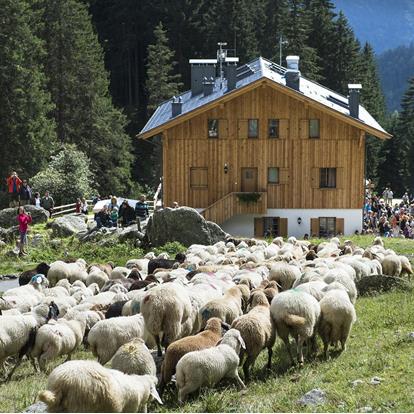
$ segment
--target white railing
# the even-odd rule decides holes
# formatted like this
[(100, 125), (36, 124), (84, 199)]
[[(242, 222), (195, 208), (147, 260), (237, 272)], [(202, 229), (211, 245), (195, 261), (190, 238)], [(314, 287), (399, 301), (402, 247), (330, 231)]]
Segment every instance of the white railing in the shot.
[[(76, 210), (76, 203), (71, 203), (73, 204), (69, 204), (58, 206), (53, 208), (53, 212), (52, 217), (74, 213)], [(88, 204), (88, 209), (90, 209), (91, 205), (93, 200), (86, 200), (86, 201)]]

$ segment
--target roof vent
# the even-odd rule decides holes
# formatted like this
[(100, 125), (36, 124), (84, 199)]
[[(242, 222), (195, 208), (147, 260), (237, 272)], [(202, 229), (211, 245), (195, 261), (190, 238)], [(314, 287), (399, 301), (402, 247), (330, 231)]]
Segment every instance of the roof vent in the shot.
[(216, 75), (216, 69), (217, 59), (190, 59), (189, 62), (191, 65), (191, 92), (193, 96), (203, 93), (203, 80), (205, 77), (209, 78), (213, 77), (214, 79)]
[(214, 87), (215, 82), (213, 77), (210, 77), (209, 79), (206, 77), (204, 77), (203, 82), (203, 95), (206, 96), (212, 94)]
[(171, 107), (172, 111), (172, 117), (175, 117), (181, 114), (182, 112), (182, 98), (180, 97), (176, 98), (175, 95), (172, 99)]
[(287, 65), (287, 69), (285, 73), (286, 85), (287, 86), (298, 91), (300, 91), (300, 81), (299, 60), (299, 56), (287, 56), (286, 59)]
[(227, 63), (226, 69), (227, 87), (227, 91), (230, 91), (236, 88), (237, 78), (237, 63), (239, 59), (237, 58), (226, 58), (226, 65)]
[(360, 84), (348, 84), (349, 92), (349, 99), (348, 97), (349, 106), (350, 116), (354, 118), (359, 119), (359, 112), (360, 92), (361, 88), (362, 90), (362, 85)]

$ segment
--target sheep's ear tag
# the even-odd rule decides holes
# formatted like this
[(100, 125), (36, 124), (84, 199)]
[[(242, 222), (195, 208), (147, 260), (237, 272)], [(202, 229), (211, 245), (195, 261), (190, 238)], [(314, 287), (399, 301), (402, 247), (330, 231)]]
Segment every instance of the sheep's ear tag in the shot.
[(242, 348), (245, 349), (246, 349), (245, 343), (243, 339), (239, 333), (238, 339), (240, 343)]
[(163, 403), (159, 395), (157, 390), (156, 389), (155, 385), (152, 385), (151, 388), (150, 393), (156, 401), (160, 403), (160, 404), (164, 404)]

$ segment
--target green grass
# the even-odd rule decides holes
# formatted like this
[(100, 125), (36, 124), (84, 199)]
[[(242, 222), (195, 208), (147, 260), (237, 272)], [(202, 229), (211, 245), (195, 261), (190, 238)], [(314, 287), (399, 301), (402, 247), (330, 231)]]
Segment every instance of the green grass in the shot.
[[(191, 397), (188, 403), (181, 407), (177, 404), (175, 387), (171, 387), (164, 396), (164, 406), (152, 405), (152, 411), (169, 412), (309, 412), (313, 411), (322, 412), (355, 412), (366, 406), (371, 406), (374, 411), (387, 412), (412, 412), (414, 408), (414, 342), (408, 340), (407, 335), (414, 329), (413, 294), (396, 291), (374, 297), (358, 299), (356, 306), (358, 319), (352, 330), (345, 352), (326, 361), (322, 359), (320, 350), (316, 360), (306, 362), (303, 368), (289, 368), (284, 345), (278, 340), (275, 344), (272, 369), (269, 373), (264, 368), (266, 361), (266, 352), (262, 353), (256, 362), (251, 382), (247, 384), (247, 390), (239, 391), (231, 381), (223, 381), (214, 389), (205, 389)], [(28, 362), (24, 362), (10, 383), (0, 385), (0, 412), (21, 411), (36, 400), (37, 393), (45, 387), (47, 378), (46, 374), (35, 374), (32, 367)], [(313, 388), (320, 388), (326, 392), (327, 398), (324, 404), (314, 407), (302, 407), (296, 402), (302, 395)], [(80, 350), (74, 355), (74, 359), (82, 359), (91, 358), (91, 354)], [(369, 382), (374, 375), (383, 378), (381, 384), (372, 386)], [(360, 378), (364, 383), (353, 388), (349, 382)], [(50, 364), (49, 370), (63, 362), (62, 358)]]
[[(232, 382), (225, 380), (212, 389), (204, 389), (194, 394), (182, 408), (177, 404), (176, 391), (172, 384), (163, 397), (164, 406), (153, 404), (149, 409), (160, 412), (356, 412), (367, 406), (378, 412), (414, 412), (414, 341), (408, 341), (408, 333), (414, 331), (414, 303), (413, 292), (395, 291), (372, 297), (362, 297), (357, 300), (356, 307), (358, 320), (354, 326), (347, 344), (348, 348), (343, 354), (336, 354), (328, 361), (323, 360), (320, 349), (316, 360), (305, 362), (304, 367), (289, 367), (286, 351), (279, 339), (275, 345), (271, 371), (265, 370), (266, 352), (262, 352), (256, 363), (252, 373), (252, 380), (242, 392)], [(62, 245), (55, 249), (47, 242), (42, 246), (31, 249), (28, 257), (23, 259), (12, 259), (0, 253), (0, 273), (5, 273), (3, 269), (22, 269), (30, 267), (42, 260), (50, 261), (65, 257), (84, 257), (88, 262), (113, 260), (117, 265), (123, 265), (129, 258), (141, 256), (144, 252), (128, 244), (122, 244), (110, 247), (98, 247), (90, 243), (80, 244), (72, 238), (62, 240)], [(36, 400), (37, 393), (46, 387), (46, 374), (35, 374), (29, 362), (23, 362), (10, 383), (0, 385), (0, 412), (16, 412), (21, 411)], [(312, 388), (320, 388), (326, 392), (326, 403), (313, 407), (302, 407), (296, 401)], [(414, 250), (414, 241), (401, 239), (385, 239), (385, 246), (412, 257)], [(373, 236), (353, 236), (351, 240), (363, 247), (372, 244)], [(156, 251), (167, 251), (172, 255), (184, 248), (176, 244), (170, 244)], [(86, 359), (92, 357), (90, 353), (82, 350), (75, 354), (73, 359)], [(381, 385), (371, 385), (369, 381), (375, 376), (382, 378)], [(354, 388), (350, 383), (359, 378), (364, 383)], [(50, 370), (65, 360), (61, 358), (50, 365)]]

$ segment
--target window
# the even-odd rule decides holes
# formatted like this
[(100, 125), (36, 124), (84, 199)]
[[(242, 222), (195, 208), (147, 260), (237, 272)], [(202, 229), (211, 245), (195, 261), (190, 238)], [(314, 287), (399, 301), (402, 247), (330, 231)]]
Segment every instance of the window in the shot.
[(208, 137), (211, 138), (218, 138), (219, 136), (219, 120), (217, 119), (208, 119)]
[(320, 188), (336, 188), (336, 168), (320, 168)]
[(275, 167), (269, 167), (268, 170), (268, 183), (271, 184), (278, 184), (279, 182), (279, 168)]
[(268, 137), (271, 138), (279, 138), (279, 120), (277, 119), (269, 119), (268, 124)]
[(248, 138), (258, 138), (258, 119), (249, 119), (248, 122)]
[(266, 237), (276, 237), (279, 233), (279, 218), (275, 217), (264, 217), (263, 219), (264, 223), (263, 224), (264, 232), (263, 236)]
[(335, 235), (336, 233), (336, 218), (334, 217), (323, 217), (319, 218), (319, 237), (331, 237)]
[(318, 119), (310, 119), (309, 122), (309, 138), (319, 138), (320, 136), (320, 120)]
[(190, 168), (190, 187), (193, 188), (207, 188), (207, 183), (208, 171), (207, 167), (194, 167)]

